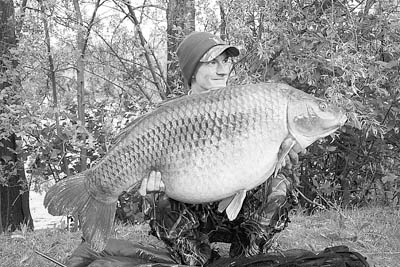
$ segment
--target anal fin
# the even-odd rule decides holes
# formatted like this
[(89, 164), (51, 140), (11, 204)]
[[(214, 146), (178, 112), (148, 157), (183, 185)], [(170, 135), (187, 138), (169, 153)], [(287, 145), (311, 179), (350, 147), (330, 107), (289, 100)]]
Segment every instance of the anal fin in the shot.
[(228, 219), (231, 221), (235, 219), (239, 213), (242, 207), (244, 200), (246, 196), (246, 190), (240, 190), (233, 196), (225, 199), (220, 202), (218, 208), (219, 211), (223, 211), (223, 207), (225, 209)]

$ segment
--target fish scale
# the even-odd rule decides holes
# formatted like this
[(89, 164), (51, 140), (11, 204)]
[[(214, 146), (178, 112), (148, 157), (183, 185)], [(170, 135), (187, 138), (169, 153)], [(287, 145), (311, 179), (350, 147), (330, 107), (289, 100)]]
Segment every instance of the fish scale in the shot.
[(294, 140), (304, 148), (320, 138), (330, 134), (343, 124), (346, 118), (342, 111), (328, 102), (314, 97), (287, 85), (275, 83), (262, 83), (229, 87), (195, 95), (186, 96), (166, 102), (153, 111), (135, 120), (119, 137), (112, 149), (92, 168), (57, 183), (47, 192), (44, 203), (52, 215), (60, 215), (70, 213), (77, 214), (81, 220), (84, 237), (96, 249), (103, 249), (111, 234), (117, 199), (120, 194), (131, 189), (146, 188), (150, 171), (160, 171), (167, 196), (186, 203), (200, 203), (220, 201), (219, 209), (225, 210), (230, 221), (235, 218), (241, 207), (247, 191), (266, 181), (278, 167), (291, 148), (281, 147), (286, 139)]

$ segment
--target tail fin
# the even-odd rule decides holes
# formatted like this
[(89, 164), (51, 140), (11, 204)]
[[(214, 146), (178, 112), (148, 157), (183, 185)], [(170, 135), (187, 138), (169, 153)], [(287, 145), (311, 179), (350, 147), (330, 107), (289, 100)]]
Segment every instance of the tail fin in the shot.
[(103, 202), (95, 199), (87, 189), (85, 185), (86, 177), (89, 173), (86, 171), (60, 181), (50, 188), (45, 197), (44, 201), (44, 205), (48, 210), (50, 214), (57, 216), (71, 214), (79, 218), (84, 238), (90, 243), (92, 248), (98, 251), (103, 250), (107, 242), (110, 237), (113, 226), (116, 209), (117, 198), (115, 201)]

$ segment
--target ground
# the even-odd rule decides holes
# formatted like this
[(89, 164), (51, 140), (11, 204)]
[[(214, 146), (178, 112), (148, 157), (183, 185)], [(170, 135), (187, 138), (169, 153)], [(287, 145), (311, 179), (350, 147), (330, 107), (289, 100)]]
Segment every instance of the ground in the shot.
[[(299, 248), (315, 251), (320, 251), (327, 247), (339, 245), (345, 245), (367, 257), (369, 264), (376, 267), (393, 267), (400, 266), (400, 212), (398, 208), (380, 207), (371, 207), (367, 208), (323, 211), (307, 217), (301, 210), (291, 216), (292, 221), (286, 229), (276, 236), (276, 241), (272, 247), (276, 250)], [(61, 224), (57, 224), (53, 227), (54, 222), (48, 219), (50, 228), (37, 230), (30, 232), (25, 230), (5, 235), (0, 235), (0, 267), (11, 267), (36, 266), (45, 267), (56, 266), (52, 263), (37, 254), (33, 250), (38, 250), (64, 263), (66, 259), (81, 242), (79, 231), (72, 233), (60, 228)], [(162, 243), (153, 237), (148, 235), (148, 226), (144, 224), (139, 225), (121, 226), (116, 227), (117, 238), (135, 242), (139, 241), (145, 243), (162, 246)], [(217, 244), (222, 254), (226, 255), (228, 247), (224, 244)], [(35, 229), (40, 228), (44, 225), (43, 220), (41, 225)], [(33, 218), (39, 218), (35, 216), (33, 211)]]

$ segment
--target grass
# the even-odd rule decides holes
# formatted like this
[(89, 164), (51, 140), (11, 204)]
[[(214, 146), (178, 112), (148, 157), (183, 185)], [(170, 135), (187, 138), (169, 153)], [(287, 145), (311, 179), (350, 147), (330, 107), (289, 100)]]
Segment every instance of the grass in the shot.
[[(293, 215), (289, 227), (276, 236), (276, 241), (272, 249), (279, 250), (298, 248), (314, 251), (320, 251), (327, 247), (338, 245), (345, 245), (367, 257), (368, 261), (372, 266), (381, 267), (391, 267), (400, 266), (400, 227), (399, 223), (400, 211), (394, 208), (375, 207), (377, 208), (350, 209), (348, 210), (320, 212), (311, 216), (306, 216), (300, 213)], [(65, 262), (66, 259), (80, 243), (80, 232), (72, 233), (65, 230), (55, 228), (29, 232), (24, 230), (8, 234), (0, 235), (0, 267), (16, 267), (29, 266), (52, 267), (56, 265), (36, 254), (34, 248), (52, 257), (61, 262)], [(117, 226), (117, 238), (162, 246), (161, 242), (147, 234), (149, 228), (145, 225), (136, 225), (132, 226)], [(227, 246), (218, 244), (223, 254), (227, 253)]]
[(321, 212), (312, 216), (304, 216), (300, 215), (293, 217), (292, 222), (286, 230), (279, 234), (277, 247), (281, 249), (302, 248), (314, 251), (320, 251), (329, 246), (346, 245), (352, 250), (356, 251), (367, 257), (367, 259), (371, 266), (388, 267), (393, 267), (400, 266), (400, 227), (399, 223), (400, 215), (400, 211), (395, 208), (388, 208), (376, 207), (376, 208), (344, 210), (339, 212), (335, 211), (331, 211)]

